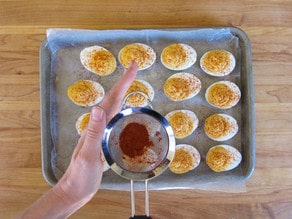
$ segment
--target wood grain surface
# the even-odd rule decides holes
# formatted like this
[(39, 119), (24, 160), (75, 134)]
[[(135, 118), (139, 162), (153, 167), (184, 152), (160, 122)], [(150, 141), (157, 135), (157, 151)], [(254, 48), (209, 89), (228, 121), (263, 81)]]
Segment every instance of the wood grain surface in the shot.
[[(10, 1), (0, 0), (0, 168), (0, 218), (12, 218), (34, 201), (50, 188), (41, 174), (40, 119), (39, 52), (40, 45), (46, 34), (45, 29), (55, 27), (93, 29), (197, 27), (214, 26), (235, 26), (244, 30), (248, 35), (252, 43), (256, 126), (256, 169), (251, 178), (246, 182), (247, 192), (239, 193), (216, 192), (197, 190), (150, 191), (150, 211), (153, 218), (182, 218), (186, 219), (197, 218), (292, 218), (292, 212), (292, 63), (292, 0), (278, 0), (208, 1), (175, 0), (153, 1), (118, 0), (104, 1), (98, 0), (76, 1), (40, 1), (30, 0)], [(121, 219), (130, 217), (130, 192), (100, 190), (91, 201), (70, 218), (102, 218)], [(144, 194), (140, 192), (136, 193), (137, 212), (143, 213)]]

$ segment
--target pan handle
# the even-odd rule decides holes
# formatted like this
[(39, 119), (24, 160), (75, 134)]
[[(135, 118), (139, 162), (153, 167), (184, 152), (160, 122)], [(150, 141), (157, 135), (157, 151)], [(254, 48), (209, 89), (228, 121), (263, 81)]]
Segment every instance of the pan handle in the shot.
[(128, 218), (131, 219), (152, 219), (152, 217), (151, 216), (141, 215), (136, 215), (133, 217)]
[(128, 219), (152, 219), (149, 212), (149, 199), (148, 184), (148, 180), (145, 180), (145, 215), (135, 215), (135, 204), (134, 187), (134, 182), (135, 181), (131, 180), (131, 206), (132, 216)]

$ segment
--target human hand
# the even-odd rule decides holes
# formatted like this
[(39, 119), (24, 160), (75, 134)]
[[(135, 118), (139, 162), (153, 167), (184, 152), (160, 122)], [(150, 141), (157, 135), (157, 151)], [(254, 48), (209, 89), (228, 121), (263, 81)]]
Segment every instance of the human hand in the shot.
[(32, 219), (37, 218), (67, 218), (91, 199), (100, 187), (103, 171), (102, 142), (102, 138), (106, 124), (115, 114), (119, 112), (123, 102), (123, 99), (128, 89), (136, 76), (138, 67), (136, 62), (132, 62), (130, 66), (121, 78), (107, 94), (99, 105), (92, 108), (90, 120), (87, 127), (82, 133), (76, 147), (73, 152), (70, 164), (62, 177), (55, 186), (21, 214), (17, 218), (28, 218)]
[(83, 131), (72, 156), (71, 162), (64, 175), (57, 184), (54, 189), (56, 193), (69, 200), (83, 204), (90, 200), (99, 188), (103, 173), (102, 148), (101, 144), (104, 131), (106, 124), (114, 115), (120, 111), (126, 92), (135, 78), (137, 71), (137, 63), (133, 61), (129, 68), (125, 72), (123, 76), (106, 95), (101, 103), (97, 106), (92, 108), (90, 120), (86, 129)]

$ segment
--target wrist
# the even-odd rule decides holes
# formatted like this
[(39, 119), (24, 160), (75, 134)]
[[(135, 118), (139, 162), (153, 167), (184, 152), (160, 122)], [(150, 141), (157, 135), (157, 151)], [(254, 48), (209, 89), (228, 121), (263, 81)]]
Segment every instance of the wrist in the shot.
[[(80, 208), (90, 200), (90, 198), (79, 199), (72, 194), (68, 193), (68, 190), (69, 189), (64, 188), (64, 186), (60, 181), (56, 186), (52, 188), (52, 191), (53, 195), (57, 201), (57, 202), (61, 203), (60, 206), (62, 206), (63, 218), (66, 217), (70, 216), (72, 214)], [(69, 190), (70, 191), (72, 192), (72, 190)]]
[(25, 218), (34, 219), (41, 218), (46, 219), (57, 218), (55, 219), (62, 218), (63, 219), (68, 217), (81, 207), (80, 204), (75, 202), (67, 197), (66, 194), (63, 194), (62, 191), (55, 186), (45, 194), (31, 206), (22, 213), (18, 218), (26, 219)]

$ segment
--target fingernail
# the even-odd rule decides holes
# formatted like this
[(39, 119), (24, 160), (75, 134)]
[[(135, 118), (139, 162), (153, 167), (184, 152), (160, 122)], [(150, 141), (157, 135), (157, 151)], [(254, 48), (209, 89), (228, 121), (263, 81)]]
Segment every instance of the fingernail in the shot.
[(100, 107), (97, 106), (97, 107), (92, 108), (91, 117), (93, 120), (97, 121), (101, 121), (103, 118), (104, 114), (104, 110)]
[(138, 63), (134, 60), (132, 60), (130, 65), (135, 68), (138, 67)]

